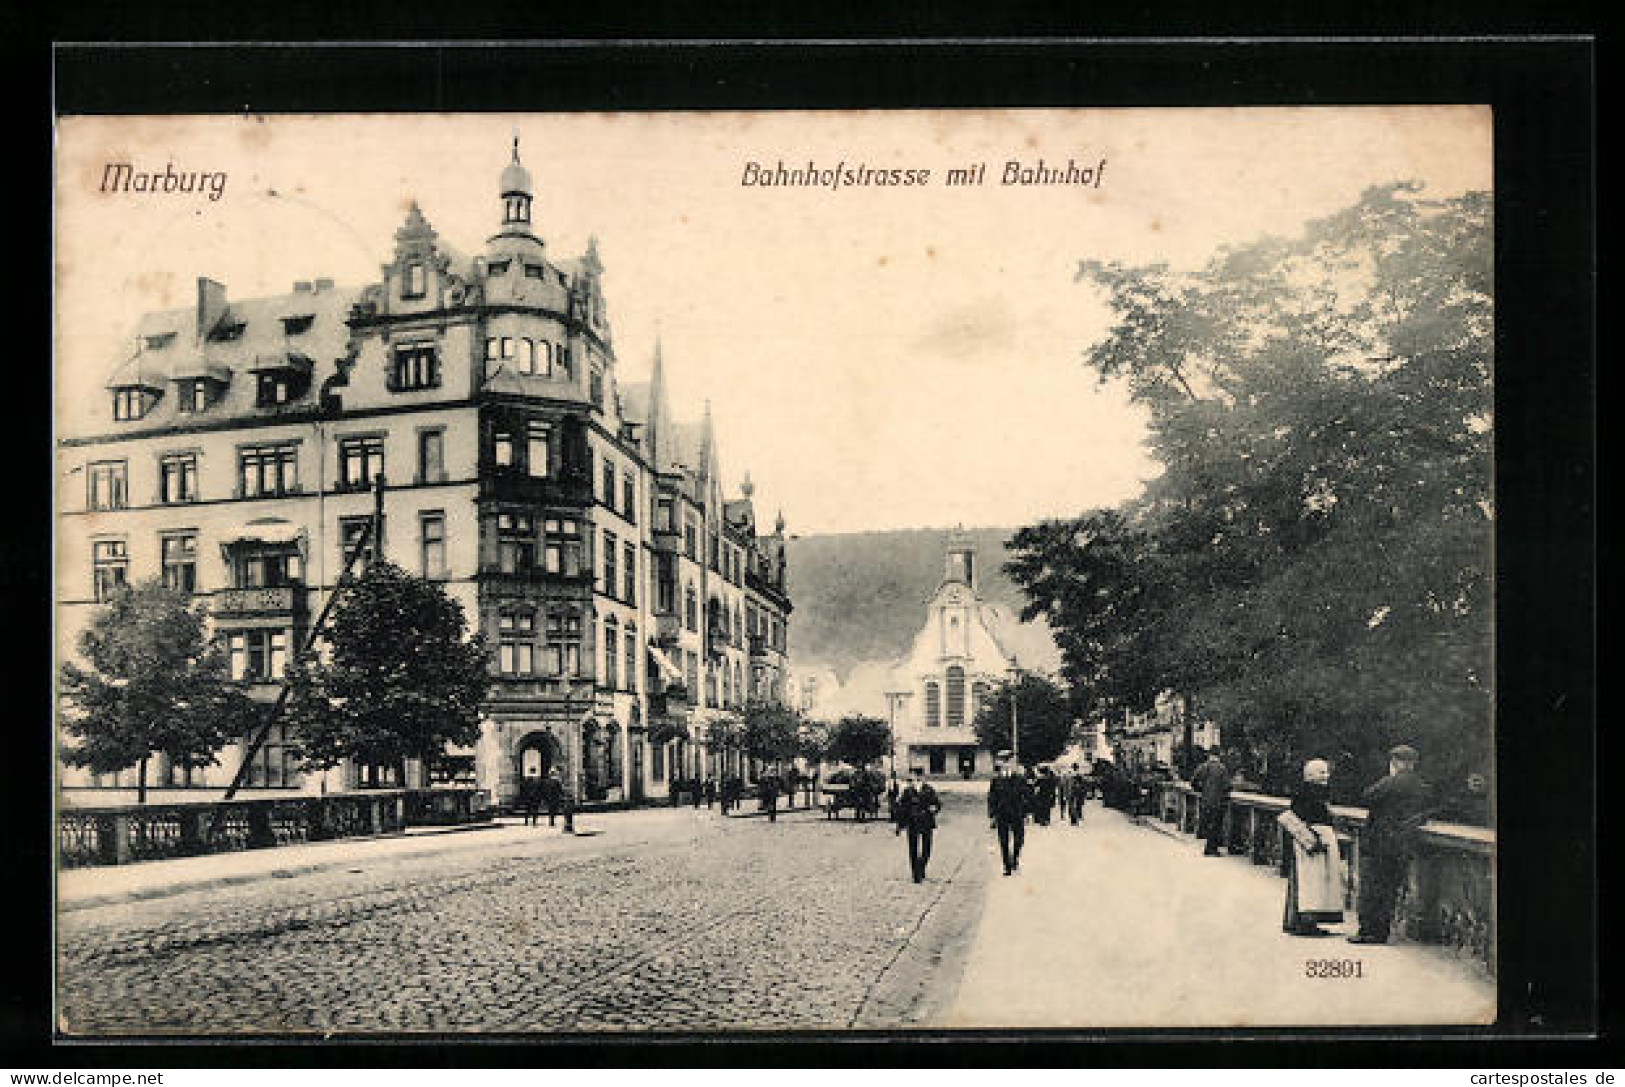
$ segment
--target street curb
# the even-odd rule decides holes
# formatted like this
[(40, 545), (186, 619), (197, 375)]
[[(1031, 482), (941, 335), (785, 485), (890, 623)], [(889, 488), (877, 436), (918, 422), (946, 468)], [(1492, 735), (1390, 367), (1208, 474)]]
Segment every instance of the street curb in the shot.
[[(56, 909), (58, 913), (165, 898), (196, 891), (222, 888), (282, 878), (291, 878), (357, 863), (357, 857), (331, 859), (294, 866), (273, 868), (258, 872), (203, 878), (126, 891), (69, 899), (56, 898)], [(492, 821), (486, 823), (425, 829), (415, 833), (403, 832), (349, 839), (334, 839), (333, 844), (383, 841), (433, 837), (481, 830), (500, 829), (503, 825)], [(433, 851), (424, 849), (419, 855)]]

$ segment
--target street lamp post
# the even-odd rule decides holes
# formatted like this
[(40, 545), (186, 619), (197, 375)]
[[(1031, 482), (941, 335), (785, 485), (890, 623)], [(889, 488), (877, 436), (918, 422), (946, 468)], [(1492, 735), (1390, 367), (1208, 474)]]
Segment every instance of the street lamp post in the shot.
[(1019, 742), (1017, 700), (1018, 686), (1020, 675), (1019, 663), (1016, 657), (1012, 655), (1011, 662), (1011, 719), (1012, 761), (1019, 763)]

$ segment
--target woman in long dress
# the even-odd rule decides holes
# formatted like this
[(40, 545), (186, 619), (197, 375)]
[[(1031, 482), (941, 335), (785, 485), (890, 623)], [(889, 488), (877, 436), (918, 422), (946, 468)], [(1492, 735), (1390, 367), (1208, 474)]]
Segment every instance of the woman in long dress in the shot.
[(1281, 860), (1288, 880), (1282, 930), (1298, 936), (1329, 936), (1320, 924), (1343, 922), (1344, 891), (1339, 847), (1328, 804), (1330, 768), (1326, 760), (1314, 759), (1305, 764), (1302, 783), (1293, 794), (1290, 808), (1279, 819), (1286, 836)]

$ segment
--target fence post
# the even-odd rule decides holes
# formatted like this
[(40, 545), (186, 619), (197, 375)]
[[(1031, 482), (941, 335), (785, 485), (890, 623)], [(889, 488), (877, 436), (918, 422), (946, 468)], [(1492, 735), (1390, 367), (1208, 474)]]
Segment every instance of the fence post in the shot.
[(180, 813), (181, 839), (181, 850), (183, 855), (194, 855), (203, 853), (206, 847), (203, 838), (203, 822), (207, 812), (201, 809), (191, 810), (183, 809)]
[(131, 848), (130, 836), (131, 832), (128, 813), (116, 812), (103, 815), (97, 819), (98, 842), (99, 850), (105, 863), (114, 864), (129, 863)]

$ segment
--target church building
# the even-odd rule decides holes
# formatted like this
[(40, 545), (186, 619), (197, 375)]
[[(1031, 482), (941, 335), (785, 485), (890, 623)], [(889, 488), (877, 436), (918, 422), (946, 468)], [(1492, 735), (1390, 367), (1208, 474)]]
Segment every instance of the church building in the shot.
[(1005, 620), (1000, 610), (982, 597), (977, 582), (977, 552), (964, 536), (956, 532), (947, 546), (943, 578), (928, 603), (926, 621), (906, 655), (894, 667), (888, 691), (894, 734), (894, 753), (899, 771), (918, 765), (930, 776), (970, 776), (992, 772), (992, 752), (979, 747), (973, 726), (977, 714), (1000, 684), (1007, 681), (1015, 660), (1000, 639)]

